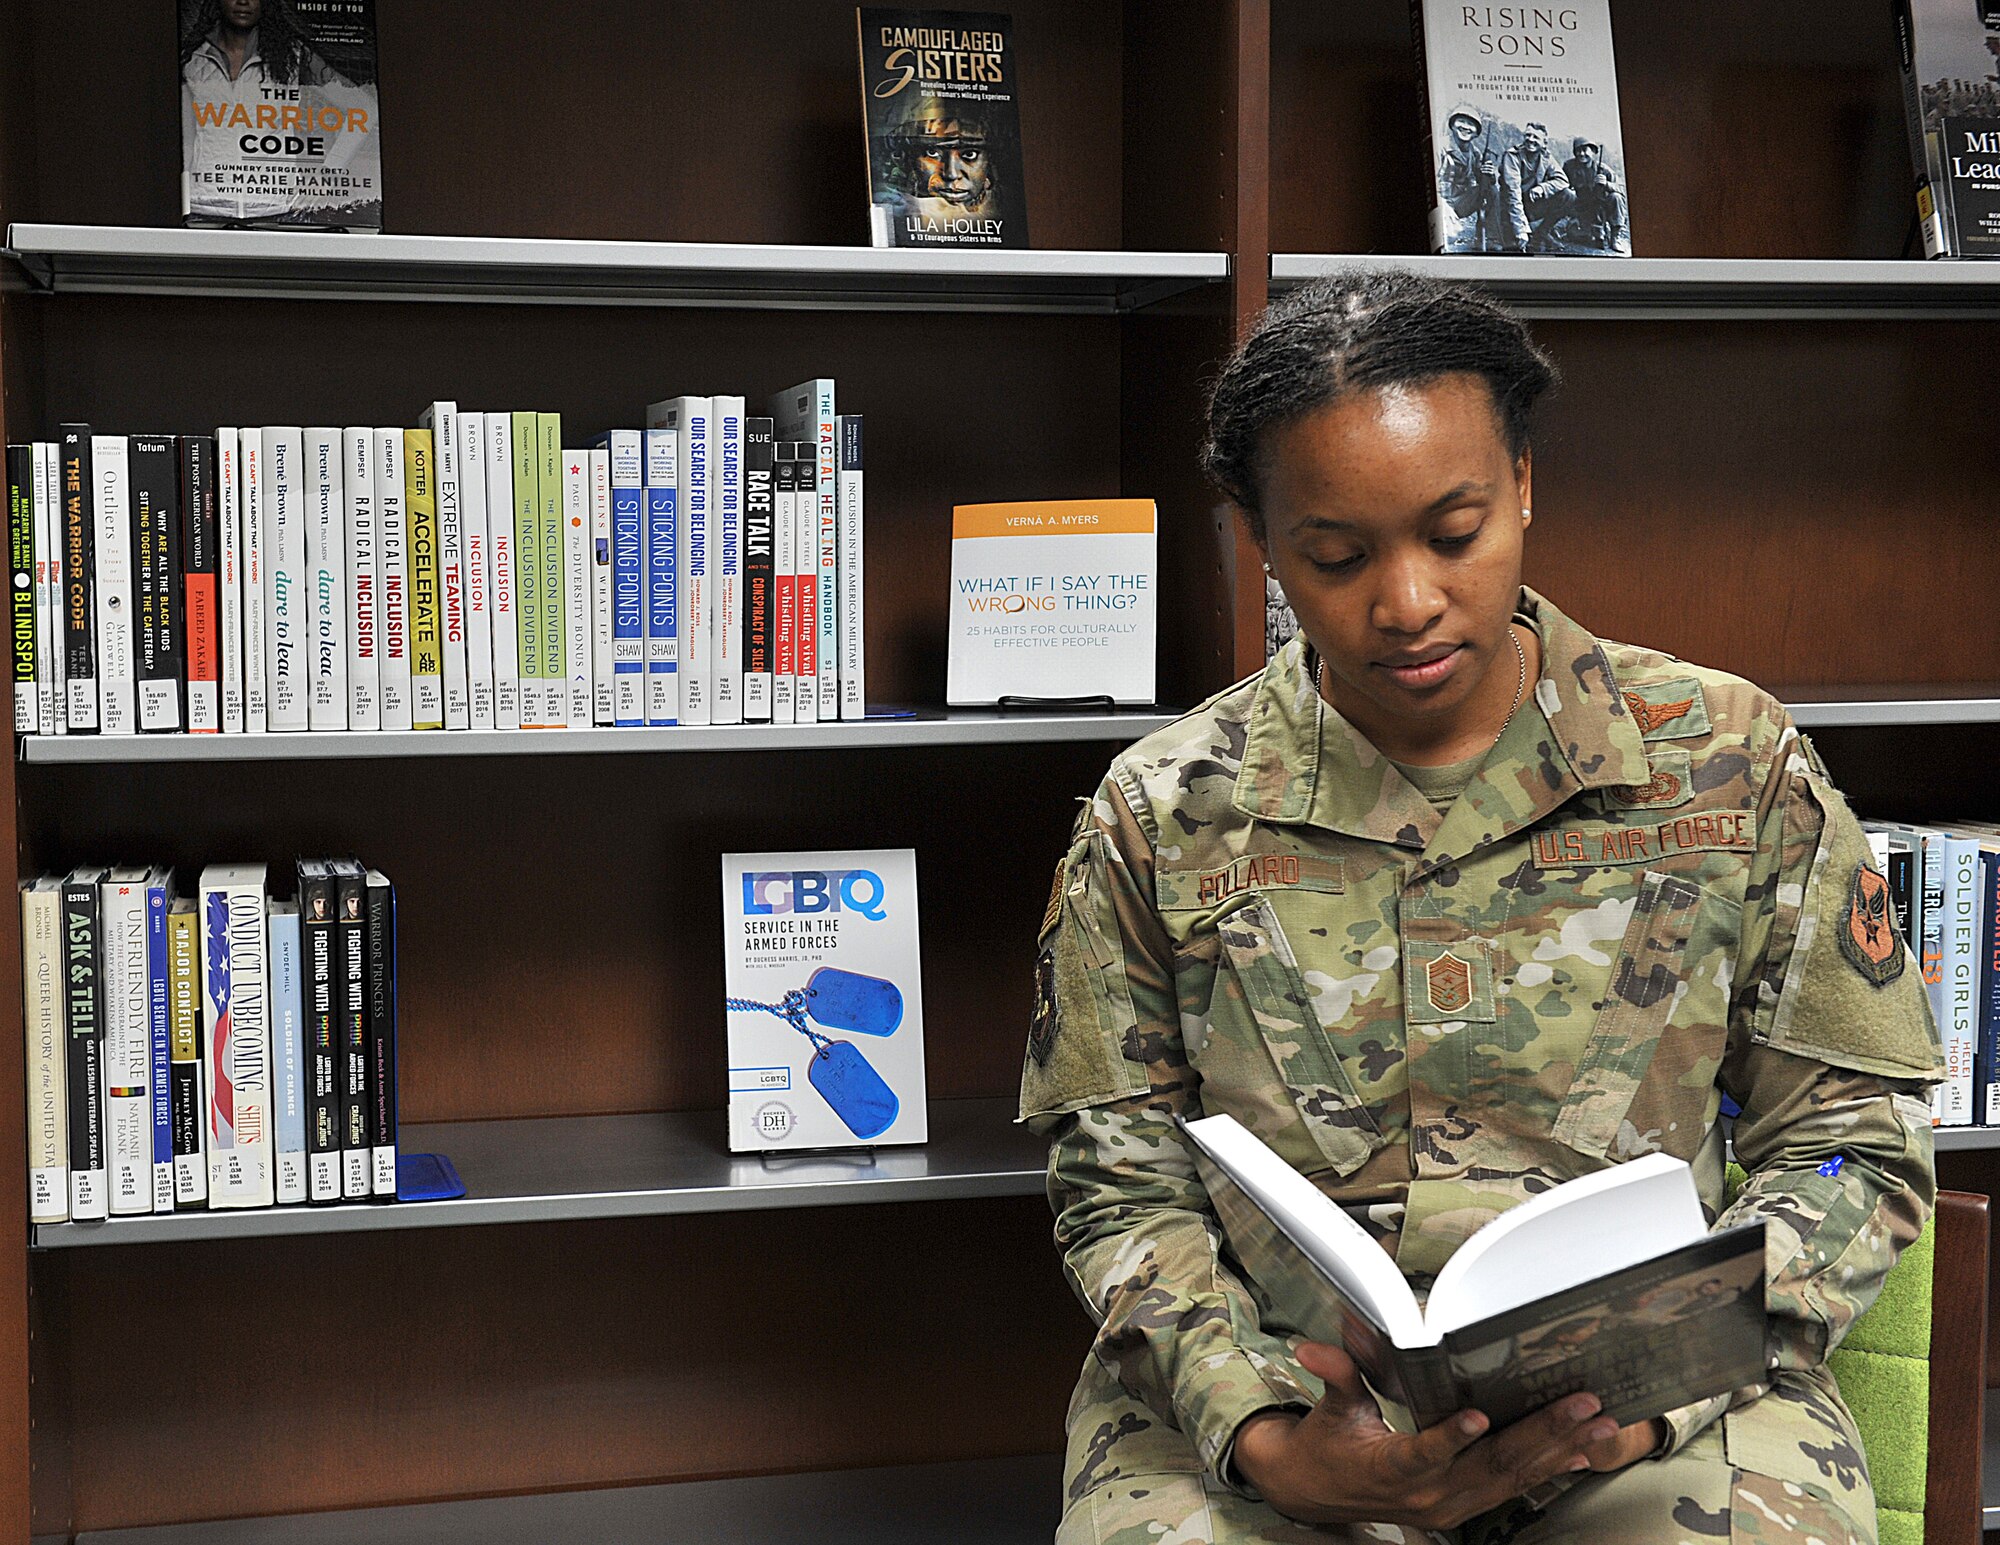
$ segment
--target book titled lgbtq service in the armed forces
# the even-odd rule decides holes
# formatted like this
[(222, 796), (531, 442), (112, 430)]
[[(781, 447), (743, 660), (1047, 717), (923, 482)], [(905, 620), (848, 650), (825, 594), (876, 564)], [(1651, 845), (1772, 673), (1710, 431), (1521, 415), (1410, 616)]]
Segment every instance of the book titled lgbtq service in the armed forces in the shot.
[(188, 225), (376, 231), (382, 226), (375, 0), (180, 0), (178, 49), (183, 152), (182, 211)]
[(1909, 148), (1916, 180), (1919, 221), (1926, 257), (2000, 257), (2000, 0), (1896, 0), (1895, 18)]
[(871, 195), (871, 239), (874, 246), (1029, 246), (1011, 20), (1003, 14), (864, 8), (858, 11), (861, 77)]
[(1597, 1394), (1606, 1415), (1623, 1424), (1644, 1420), (1765, 1377), (1764, 1225), (1761, 1219), (1709, 1232), (1689, 1168), (1669, 1155), (1651, 1154), (1560, 1184), (1499, 1215), (1474, 1232), (1444, 1266), (1421, 1308), (1391, 1256), (1346, 1212), (1232, 1117), (1220, 1115), (1183, 1123), (1229, 1243), (1265, 1296), (1308, 1338), (1341, 1345), (1392, 1409), (1391, 1421), (1427, 1427), (1469, 1407), (1483, 1412), (1496, 1429), (1569, 1394)]
[(1631, 256), (1632, 249), (1609, 0), (1579, 0), (1553, 5), (1491, 5), (1412, 0), (1412, 20), (1431, 188), (1430, 240), (1434, 253)]

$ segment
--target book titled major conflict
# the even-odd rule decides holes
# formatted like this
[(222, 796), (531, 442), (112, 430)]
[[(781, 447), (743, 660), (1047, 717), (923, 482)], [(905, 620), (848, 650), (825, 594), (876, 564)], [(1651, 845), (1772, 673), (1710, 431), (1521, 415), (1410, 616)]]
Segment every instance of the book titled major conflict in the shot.
[(1309, 1337), (1343, 1346), (1377, 1391), (1424, 1428), (1468, 1407), (1484, 1412), (1496, 1429), (1571, 1393), (1590, 1391), (1620, 1424), (1644, 1420), (1765, 1377), (1764, 1222), (1755, 1219), (1709, 1233), (1689, 1169), (1670, 1155), (1653, 1154), (1571, 1180), (1509, 1210), (1474, 1233), (1441, 1269), (1422, 1309), (1390, 1256), (1332, 1200), (1231, 1117), (1219, 1115), (1182, 1124), (1232, 1249), (1285, 1320)]

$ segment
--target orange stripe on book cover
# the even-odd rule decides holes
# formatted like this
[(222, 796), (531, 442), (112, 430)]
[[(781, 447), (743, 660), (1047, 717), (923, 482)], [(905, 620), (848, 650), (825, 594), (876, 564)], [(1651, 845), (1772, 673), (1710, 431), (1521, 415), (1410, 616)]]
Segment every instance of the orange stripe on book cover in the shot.
[(1146, 534), (1155, 531), (1155, 502), (1145, 499), (1100, 499), (1090, 500), (1033, 501), (955, 506), (953, 512), (953, 539), (1071, 533), (1110, 534)]

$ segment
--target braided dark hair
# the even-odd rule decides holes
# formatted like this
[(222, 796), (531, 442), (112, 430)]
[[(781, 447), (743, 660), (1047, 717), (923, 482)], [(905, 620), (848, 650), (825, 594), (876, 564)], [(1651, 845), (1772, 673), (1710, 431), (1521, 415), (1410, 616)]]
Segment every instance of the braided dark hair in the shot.
[(1528, 447), (1533, 406), (1559, 380), (1555, 365), (1536, 345), (1516, 314), (1481, 289), (1401, 270), (1350, 268), (1317, 279), (1273, 301), (1225, 364), (1208, 394), (1208, 437), (1201, 456), (1207, 476), (1242, 509), (1260, 546), (1265, 536), (1259, 481), (1260, 440), (1267, 430), (1356, 392), (1402, 384), (1423, 384), (1457, 372), (1479, 375), (1489, 387), (1501, 433), (1517, 462)]

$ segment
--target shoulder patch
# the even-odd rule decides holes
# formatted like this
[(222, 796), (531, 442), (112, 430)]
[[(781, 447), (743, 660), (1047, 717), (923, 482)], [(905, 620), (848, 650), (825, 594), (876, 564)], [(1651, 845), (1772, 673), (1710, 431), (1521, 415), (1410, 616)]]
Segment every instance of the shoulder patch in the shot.
[(1663, 809), (1676, 808), (1689, 802), (1694, 797), (1689, 752), (1675, 748), (1658, 748), (1647, 753), (1653, 776), (1644, 785), (1612, 786), (1607, 793), (1616, 806), (1634, 809)]
[(1037, 1066), (1046, 1066), (1052, 1048), (1059, 1019), (1056, 992), (1056, 973), (1053, 941), (1045, 941), (1038, 952), (1035, 970), (1034, 994), (1035, 999), (1030, 1028), (1028, 1051)]
[(1702, 686), (1695, 678), (1685, 677), (1662, 682), (1623, 687), (1622, 694), (1625, 707), (1633, 717), (1646, 741), (1687, 739), (1708, 735), (1711, 727)]
[(1847, 913), (1838, 936), (1843, 955), (1867, 981), (1879, 987), (1894, 981), (1904, 970), (1906, 952), (1895, 920), (1889, 885), (1885, 878), (1864, 863), (1857, 865), (1849, 885)]

